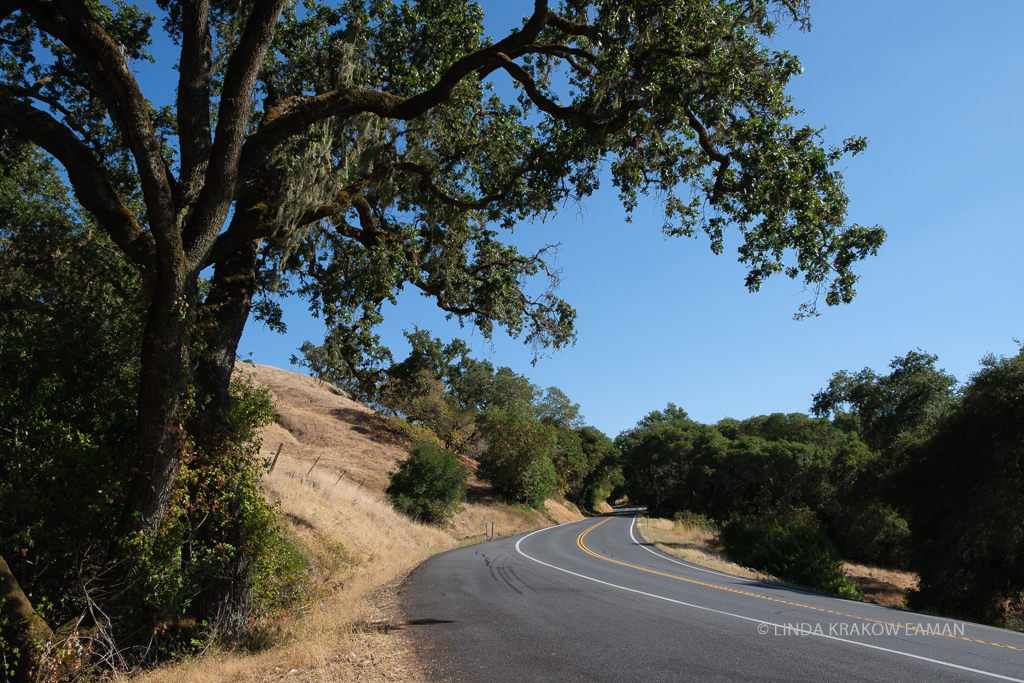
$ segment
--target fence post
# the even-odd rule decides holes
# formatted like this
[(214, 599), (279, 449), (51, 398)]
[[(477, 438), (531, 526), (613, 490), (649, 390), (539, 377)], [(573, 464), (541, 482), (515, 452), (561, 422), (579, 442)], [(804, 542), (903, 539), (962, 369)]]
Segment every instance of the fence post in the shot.
[(316, 465), (322, 457), (322, 455), (316, 459), (311, 467), (305, 476), (308, 477), (309, 475), (315, 467)]
[(279, 446), (271, 464), (269, 469), (268, 474), (272, 473), (276, 465), (276, 463), (283, 448), (283, 441)]

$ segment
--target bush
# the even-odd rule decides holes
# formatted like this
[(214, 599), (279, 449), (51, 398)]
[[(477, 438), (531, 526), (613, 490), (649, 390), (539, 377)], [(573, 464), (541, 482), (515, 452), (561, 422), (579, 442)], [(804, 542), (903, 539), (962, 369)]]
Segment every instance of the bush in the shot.
[(768, 522), (753, 518), (733, 518), (722, 527), (721, 538), (726, 552), (735, 561), (796, 585), (852, 599), (858, 599), (862, 597), (854, 584), (842, 574), (842, 559), (832, 544), (820, 531), (807, 526), (789, 523), (782, 524), (777, 521)]
[(714, 532), (716, 529), (715, 521), (702, 514), (698, 514), (688, 511), (678, 511), (674, 513), (673, 518), (676, 523), (683, 525), (687, 525), (705, 532)]
[(858, 510), (852, 511), (841, 519), (836, 532), (837, 543), (847, 558), (871, 564), (893, 568), (906, 569), (910, 560), (911, 536), (907, 521), (896, 511), (888, 505), (878, 502), (873, 502)]
[(444, 450), (432, 443), (422, 443), (412, 449), (409, 457), (392, 476), (386, 493), (396, 509), (414, 519), (428, 523), (439, 524), (443, 523), (460, 510), (466, 497), (468, 475), (455, 454)]

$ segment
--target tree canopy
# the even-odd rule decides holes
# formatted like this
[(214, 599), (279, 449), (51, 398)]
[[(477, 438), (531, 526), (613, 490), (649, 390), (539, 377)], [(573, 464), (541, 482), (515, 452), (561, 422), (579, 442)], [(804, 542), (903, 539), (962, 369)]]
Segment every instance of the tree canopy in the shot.
[[(523, 279), (539, 274), (558, 281), (541, 252), (525, 255), (501, 241), (495, 229), (552, 213), (564, 202), (594, 192), (605, 163), (627, 209), (645, 192), (663, 196), (666, 234), (689, 235), (702, 230), (720, 252), (725, 228), (733, 224), (744, 235), (740, 254), (751, 290), (775, 272), (803, 278), (832, 305), (853, 298), (853, 263), (876, 250), (885, 234), (879, 229), (844, 225), (847, 199), (835, 165), (844, 154), (862, 151), (866, 141), (855, 137), (834, 148), (822, 142), (821, 130), (789, 123), (797, 111), (784, 89), (801, 68), (797, 57), (767, 47), (778, 20), (810, 25), (805, 6), (792, 0), (704, 4), (678, 0), (637, 4), (573, 1), (556, 9), (539, 0), (521, 29), (497, 40), (483, 35), (481, 7), (460, 2), (295, 2), (258, 0), (229, 7), (198, 0), (159, 2), (163, 28), (180, 48), (176, 102), (170, 108), (155, 110), (130, 68), (133, 60), (147, 59), (155, 18), (132, 4), (14, 1), (3, 5), (0, 123), (23, 134), (58, 160), (82, 206), (144, 276), (150, 301), (142, 356), (139, 445), (145, 466), (132, 498), (150, 524), (166, 506), (180, 398), (174, 387), (193, 363), (201, 368), (197, 380), (223, 407), (230, 364), (254, 296), (258, 315), (278, 321), (272, 293), (301, 293), (331, 329), (325, 345), (339, 364), (361, 365), (387, 355), (371, 331), (384, 303), (410, 285), (489, 335), (496, 323), (539, 347), (564, 345), (572, 339), (573, 310), (550, 291), (530, 298)], [(192, 319), (205, 323), (203, 352), (185, 342)], [(197, 287), (201, 271), (215, 270), (207, 292)], [(499, 96), (498, 79), (515, 87), (515, 97)]]
[(864, 441), (877, 450), (890, 449), (902, 443), (911, 443), (932, 433), (954, 405), (958, 380), (941, 369), (936, 368), (937, 356), (919, 351), (908, 352), (905, 356), (894, 358), (890, 365), (892, 372), (886, 376), (880, 376), (868, 367), (854, 374), (844, 370), (834, 374), (828, 386), (814, 395), (812, 410), (818, 416), (850, 414), (856, 419), (855, 427)]

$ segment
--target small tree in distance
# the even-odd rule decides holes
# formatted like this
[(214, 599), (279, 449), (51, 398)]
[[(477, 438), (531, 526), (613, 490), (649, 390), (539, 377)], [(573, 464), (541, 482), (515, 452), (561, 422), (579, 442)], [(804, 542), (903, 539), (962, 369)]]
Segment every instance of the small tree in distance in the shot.
[(491, 406), (481, 418), (481, 431), (488, 444), (488, 450), (481, 456), (478, 474), (493, 485), (498, 494), (513, 502), (522, 503), (534, 508), (542, 508), (545, 501), (556, 489), (556, 474), (551, 458), (557, 445), (557, 433), (555, 428), (542, 422), (534, 415), (532, 405), (522, 401), (518, 401), (509, 406)]
[(466, 499), (468, 474), (456, 455), (431, 443), (421, 443), (412, 449), (409, 457), (392, 476), (386, 493), (396, 509), (414, 519), (431, 524), (442, 524), (459, 511)]

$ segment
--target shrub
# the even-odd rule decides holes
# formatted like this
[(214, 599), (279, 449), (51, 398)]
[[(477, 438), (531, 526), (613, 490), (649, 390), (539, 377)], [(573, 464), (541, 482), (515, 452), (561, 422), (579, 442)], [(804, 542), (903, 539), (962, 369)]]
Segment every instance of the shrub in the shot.
[(911, 536), (907, 521), (893, 508), (881, 502), (872, 502), (858, 510), (852, 510), (840, 520), (836, 533), (837, 544), (847, 558), (876, 565), (904, 569), (908, 568), (911, 543)]
[(851, 599), (860, 599), (861, 595), (854, 584), (843, 575), (841, 558), (832, 543), (818, 530), (800, 524), (769, 522), (753, 518), (733, 518), (722, 527), (721, 538), (726, 552), (735, 561), (797, 585)]
[(675, 522), (684, 525), (690, 526), (706, 532), (713, 532), (717, 529), (714, 521), (702, 514), (698, 514), (688, 511), (676, 511), (673, 517)]
[(392, 476), (386, 493), (396, 509), (413, 518), (427, 523), (442, 524), (460, 510), (466, 497), (468, 475), (455, 454), (444, 450), (432, 443), (421, 443), (412, 449), (409, 457)]

